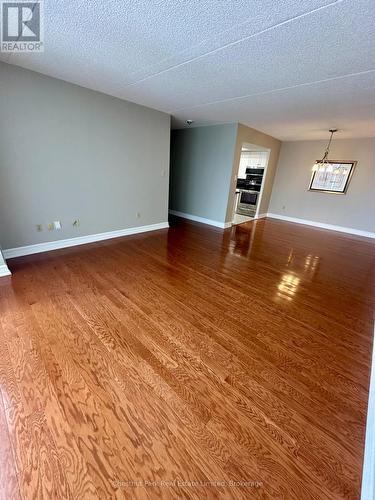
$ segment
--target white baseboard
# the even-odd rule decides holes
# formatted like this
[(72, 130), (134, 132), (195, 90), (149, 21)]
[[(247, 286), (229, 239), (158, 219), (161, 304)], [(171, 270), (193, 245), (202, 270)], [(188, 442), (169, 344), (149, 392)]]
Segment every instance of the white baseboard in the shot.
[(96, 234), (49, 242), (3, 250), (3, 254), (6, 259), (44, 252), (96, 242), (119, 237), (168, 228), (169, 226), (168, 222), (154, 224), (130, 228), (114, 231)]
[(232, 222), (221, 222), (209, 219), (204, 218), (190, 214), (185, 213), (173, 210), (169, 210), (169, 213), (176, 216), (190, 220), (213, 226), (224, 229), (228, 228), (232, 226)]
[(267, 213), (263, 213), (258, 215), (254, 218), (256, 219), (260, 219), (265, 218), (269, 215)]
[(8, 269), (7, 265), (0, 265), (0, 277), (10, 276), (11, 274), (10, 270)]
[(329, 224), (319, 222), (315, 221), (291, 217), (279, 214), (269, 213), (268, 212), (267, 217), (281, 220), (300, 224), (317, 227), (319, 228), (336, 231), (371, 238), (375, 238), (375, 233), (363, 230), (359, 230), (354, 228), (340, 226)]
[(365, 447), (362, 476), (361, 500), (373, 500), (375, 497), (375, 340), (373, 346), (372, 362), (369, 392), (368, 406), (366, 430)]

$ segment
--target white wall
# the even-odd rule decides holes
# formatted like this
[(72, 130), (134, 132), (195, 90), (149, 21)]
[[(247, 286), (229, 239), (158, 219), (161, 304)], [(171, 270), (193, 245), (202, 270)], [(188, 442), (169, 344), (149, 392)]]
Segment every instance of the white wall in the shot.
[[(12, 248), (137, 227), (163, 223), (168, 220), (170, 125), (170, 115), (14, 66), (0, 63), (0, 240), (4, 250)], [(62, 224), (62, 231), (47, 231), (47, 224), (59, 220)], [(80, 219), (80, 228), (73, 228), (74, 219)], [(44, 231), (37, 232), (36, 224), (43, 224)]]
[(364, 231), (375, 232), (375, 138), (364, 138), (362, 139), (333, 139), (330, 155), (330, 159), (337, 160), (356, 160), (358, 163), (348, 188), (347, 195), (338, 195), (308, 191), (312, 167), (315, 161), (322, 157), (327, 141), (308, 141), (286, 142), (282, 144), (279, 161), (275, 178), (268, 213), (297, 218)]

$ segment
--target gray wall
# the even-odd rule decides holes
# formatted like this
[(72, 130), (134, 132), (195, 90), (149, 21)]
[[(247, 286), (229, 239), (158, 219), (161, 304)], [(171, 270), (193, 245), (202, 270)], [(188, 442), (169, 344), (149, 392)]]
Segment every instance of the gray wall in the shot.
[[(4, 249), (167, 221), (169, 168), (170, 119), (169, 115), (13, 66), (0, 63), (0, 241)], [(46, 224), (59, 219), (64, 227), (61, 231), (46, 231)], [(82, 223), (79, 229), (74, 229), (72, 223), (78, 217)], [(44, 224), (43, 232), (36, 232), (36, 224)]]
[(375, 138), (370, 138), (364, 139), (334, 139), (331, 150), (330, 158), (336, 160), (357, 160), (358, 164), (352, 178), (346, 195), (338, 195), (308, 191), (311, 174), (311, 169), (315, 161), (322, 157), (327, 141), (311, 141), (289, 142), (283, 143), (272, 192), (269, 212), (277, 214), (367, 231), (375, 232)]
[(237, 132), (237, 124), (226, 124), (173, 131), (171, 147), (171, 175), (170, 208), (174, 210), (220, 222), (225, 222), (230, 187)]

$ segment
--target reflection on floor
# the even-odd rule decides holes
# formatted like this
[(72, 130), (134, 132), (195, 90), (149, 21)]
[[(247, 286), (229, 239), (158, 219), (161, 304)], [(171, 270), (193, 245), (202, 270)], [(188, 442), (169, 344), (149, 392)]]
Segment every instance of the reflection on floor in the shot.
[(254, 218), (252, 217), (250, 217), (235, 213), (233, 220), (233, 224), (235, 225), (237, 224), (241, 224), (245, 222), (248, 222), (254, 220)]

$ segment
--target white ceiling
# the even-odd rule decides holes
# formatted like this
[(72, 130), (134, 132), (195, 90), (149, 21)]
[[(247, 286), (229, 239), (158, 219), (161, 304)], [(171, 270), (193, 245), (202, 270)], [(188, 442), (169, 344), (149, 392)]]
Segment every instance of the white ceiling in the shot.
[(45, 4), (45, 52), (41, 54), (0, 55), (1, 60), (170, 113), (175, 127), (182, 127), (186, 118), (195, 120), (194, 126), (207, 124), (238, 121), (284, 140), (326, 138), (328, 129), (334, 127), (341, 129), (338, 137), (375, 137), (375, 0), (89, 0), (48, 0)]
[(242, 146), (241, 151), (244, 152), (269, 152), (270, 150), (266, 148), (248, 143), (243, 143)]

